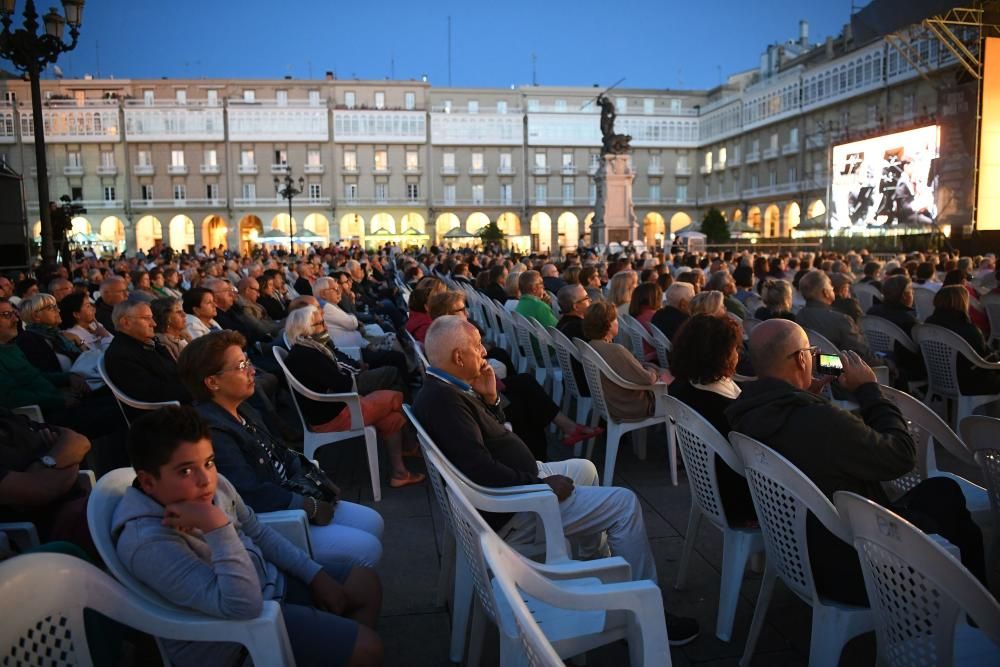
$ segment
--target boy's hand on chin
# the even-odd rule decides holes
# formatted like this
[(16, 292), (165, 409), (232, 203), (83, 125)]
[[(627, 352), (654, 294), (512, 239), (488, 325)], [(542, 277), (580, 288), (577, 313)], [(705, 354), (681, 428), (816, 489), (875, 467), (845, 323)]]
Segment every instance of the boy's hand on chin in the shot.
[(203, 532), (208, 532), (224, 526), (230, 522), (225, 513), (213, 504), (193, 501), (183, 501), (169, 504), (165, 508), (162, 524), (183, 532), (188, 532), (193, 529), (197, 529)]

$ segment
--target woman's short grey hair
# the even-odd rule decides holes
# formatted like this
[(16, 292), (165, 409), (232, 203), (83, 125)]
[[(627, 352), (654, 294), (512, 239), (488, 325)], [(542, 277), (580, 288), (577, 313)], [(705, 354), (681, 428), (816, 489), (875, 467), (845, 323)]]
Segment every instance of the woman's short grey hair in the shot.
[(26, 323), (32, 323), (35, 314), (47, 306), (56, 304), (56, 298), (49, 294), (40, 292), (22, 301), (19, 307), (19, 314), (22, 321)]
[(293, 344), (302, 336), (308, 336), (312, 334), (312, 322), (313, 314), (319, 310), (315, 305), (308, 305), (294, 310), (288, 315), (285, 321), (285, 335), (289, 342)]
[(715, 290), (708, 290), (696, 294), (691, 301), (690, 307), (692, 316), (699, 314), (716, 315), (723, 306), (724, 301), (724, 297), (721, 291)]
[(161, 297), (153, 300), (149, 303), (155, 323), (155, 333), (166, 333), (168, 326), (170, 316), (174, 308), (181, 301), (173, 297)]
[(777, 312), (790, 312), (792, 308), (792, 287), (789, 282), (781, 279), (769, 279), (764, 281), (761, 290), (761, 297), (764, 304), (769, 310)]

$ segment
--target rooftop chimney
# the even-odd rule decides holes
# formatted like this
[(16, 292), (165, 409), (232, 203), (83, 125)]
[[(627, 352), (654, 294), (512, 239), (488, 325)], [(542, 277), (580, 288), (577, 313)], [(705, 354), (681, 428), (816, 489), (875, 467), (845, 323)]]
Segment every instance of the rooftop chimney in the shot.
[(842, 32), (843, 37), (843, 41), (845, 45), (849, 44), (853, 42), (853, 31), (851, 22), (844, 24)]
[(825, 43), (825, 49), (826, 57), (830, 59), (834, 58), (834, 47), (833, 40), (832, 36), (827, 36)]
[(801, 47), (808, 47), (808, 39), (809, 25), (807, 20), (800, 20), (799, 25), (799, 43)]

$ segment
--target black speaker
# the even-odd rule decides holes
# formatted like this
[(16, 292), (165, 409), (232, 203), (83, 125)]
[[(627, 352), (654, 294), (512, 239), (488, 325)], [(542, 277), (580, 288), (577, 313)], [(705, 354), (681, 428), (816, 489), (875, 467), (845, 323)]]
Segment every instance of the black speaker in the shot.
[(22, 179), (5, 165), (0, 163), (0, 268), (28, 268), (28, 236), (27, 225), (24, 215), (24, 206), (22, 196)]

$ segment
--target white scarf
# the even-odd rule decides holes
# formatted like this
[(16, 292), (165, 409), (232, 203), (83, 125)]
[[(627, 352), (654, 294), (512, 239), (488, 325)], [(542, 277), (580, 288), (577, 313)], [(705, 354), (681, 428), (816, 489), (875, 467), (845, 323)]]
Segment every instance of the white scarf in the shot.
[(735, 400), (741, 395), (741, 388), (730, 378), (722, 378), (714, 382), (707, 384), (691, 383), (694, 388), (715, 393), (721, 396)]

